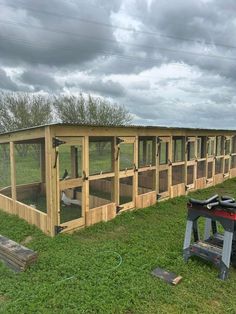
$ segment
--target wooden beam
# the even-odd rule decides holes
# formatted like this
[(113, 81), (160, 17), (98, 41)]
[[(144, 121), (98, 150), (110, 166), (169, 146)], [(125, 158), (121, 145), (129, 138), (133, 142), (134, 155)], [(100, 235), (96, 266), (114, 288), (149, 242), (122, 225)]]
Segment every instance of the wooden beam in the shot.
[(132, 198), (135, 203), (136, 197), (137, 195), (138, 197), (138, 171), (134, 171), (138, 169), (138, 154), (139, 156), (138, 147), (138, 136), (135, 137), (134, 146), (134, 165), (133, 182), (133, 193)]
[(114, 175), (115, 173), (114, 182), (114, 201), (116, 205), (120, 205), (119, 204), (120, 186), (119, 181), (120, 161), (120, 146), (116, 144), (116, 137), (114, 137)]
[(47, 203), (48, 225), (47, 223), (48, 232), (51, 236), (55, 236), (55, 228), (59, 223), (59, 213), (60, 209), (59, 207), (60, 201), (59, 186), (59, 182), (58, 178), (59, 174), (59, 167), (57, 157), (57, 148), (53, 148), (53, 138), (56, 135), (51, 131), (50, 127), (46, 127), (45, 132), (45, 140), (46, 146), (45, 144), (46, 162), (46, 193)]
[(85, 136), (83, 142), (83, 156), (82, 160), (83, 178), (83, 183), (82, 202), (82, 216), (85, 217), (85, 221), (86, 227), (89, 223), (86, 218), (86, 214), (89, 210), (89, 179), (88, 181), (89, 173), (89, 137), (87, 136)]
[(15, 201), (17, 200), (16, 185), (16, 169), (15, 154), (15, 150), (14, 143), (12, 142), (10, 142), (10, 160), (11, 178), (11, 192), (13, 201)]

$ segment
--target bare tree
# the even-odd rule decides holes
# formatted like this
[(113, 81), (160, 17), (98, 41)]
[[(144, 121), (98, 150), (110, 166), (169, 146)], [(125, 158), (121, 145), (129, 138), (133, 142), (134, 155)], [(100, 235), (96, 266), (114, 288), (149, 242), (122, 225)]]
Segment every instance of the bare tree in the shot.
[(97, 98), (90, 96), (86, 99), (81, 93), (79, 97), (73, 96), (61, 96), (55, 97), (54, 106), (56, 110), (57, 116), (62, 122), (66, 123), (85, 124), (108, 125), (125, 125), (129, 124), (132, 120), (131, 116), (127, 109), (123, 106), (115, 104), (112, 104), (107, 100), (97, 97)]
[(11, 131), (19, 129), (26, 128), (50, 123), (52, 120), (52, 103), (51, 98), (40, 95), (21, 93), (6, 93), (2, 92), (0, 95), (0, 130), (6, 132)]
[[(52, 120), (52, 99), (48, 97), (40, 95), (31, 94), (23, 93), (16, 93), (2, 92), (0, 95), (0, 132), (4, 132), (13, 131), (18, 129), (22, 129), (50, 123)], [(21, 157), (26, 155), (29, 149), (29, 145), (19, 144), (15, 146)], [(37, 146), (30, 145), (35, 153), (37, 158), (39, 154)]]

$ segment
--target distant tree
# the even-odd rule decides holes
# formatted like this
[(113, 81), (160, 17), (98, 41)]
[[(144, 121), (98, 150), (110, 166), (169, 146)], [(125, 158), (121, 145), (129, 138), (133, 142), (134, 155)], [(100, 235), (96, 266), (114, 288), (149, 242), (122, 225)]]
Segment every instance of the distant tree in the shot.
[(2, 92), (0, 95), (0, 130), (4, 132), (13, 131), (18, 129), (27, 128), (31, 127), (50, 123), (52, 120), (52, 100), (48, 97), (40, 95), (31, 94), (23, 93), (8, 93)]
[(116, 125), (125, 125), (129, 124), (132, 120), (131, 116), (127, 109), (123, 106), (115, 104), (111, 104), (109, 101), (102, 98), (89, 96), (87, 100), (81, 93), (79, 97), (73, 96), (61, 96), (55, 97), (54, 105), (56, 112), (58, 118), (64, 123), (86, 124), (109, 125), (115, 126)]
[[(7, 132), (36, 126), (40, 125), (49, 124), (52, 120), (52, 100), (48, 97), (40, 95), (31, 94), (25, 93), (16, 93), (2, 92), (0, 95), (0, 132)], [(19, 145), (19, 143), (16, 147), (18, 152), (20, 156), (25, 156), (29, 149), (29, 145)], [(36, 154), (37, 157), (39, 153), (38, 146), (32, 145), (33, 150)]]

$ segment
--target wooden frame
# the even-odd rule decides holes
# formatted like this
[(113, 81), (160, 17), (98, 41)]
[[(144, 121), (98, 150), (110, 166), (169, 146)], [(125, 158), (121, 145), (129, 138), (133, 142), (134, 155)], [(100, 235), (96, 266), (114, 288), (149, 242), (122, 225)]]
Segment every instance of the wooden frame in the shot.
[[(187, 194), (190, 189), (197, 189), (216, 184), (230, 177), (236, 177), (236, 131), (224, 130), (210, 130), (152, 127), (106, 127), (63, 125), (58, 124), (39, 127), (4, 134), (0, 134), (0, 144), (8, 143), (10, 147), (11, 186), (0, 188), (0, 208), (5, 211), (19, 216), (38, 227), (47, 234), (53, 236), (59, 232), (67, 232), (102, 221), (107, 221), (113, 218), (122, 211), (153, 205), (156, 201)], [(40, 149), (41, 182), (32, 183), (19, 186), (16, 183), (16, 157), (15, 144), (24, 143), (39, 143), (45, 143)], [(90, 175), (89, 154), (89, 144), (90, 138), (94, 141), (100, 141), (111, 140), (111, 153), (112, 169), (108, 172), (95, 173)], [(60, 223), (60, 213), (61, 191), (68, 191), (76, 187), (80, 187), (81, 191), (79, 196), (82, 200), (82, 217), (64, 223)], [(26, 193), (30, 189), (42, 189), (46, 192), (47, 206), (47, 213), (42, 212), (29, 205), (23, 203), (17, 199), (17, 193)], [(60, 150), (60, 145), (69, 145), (72, 177), (68, 180), (60, 180), (59, 170)], [(132, 158), (128, 168), (120, 169), (121, 161), (120, 151), (124, 148), (126, 144), (132, 144), (133, 150)], [(177, 137), (184, 139), (183, 152), (183, 160), (174, 162), (173, 157), (173, 140)], [(181, 166), (184, 172), (184, 178), (180, 184), (173, 185), (173, 168)], [(150, 185), (152, 190), (143, 188), (140, 193), (138, 180), (142, 175), (148, 177), (148, 171), (152, 171), (150, 178)], [(104, 197), (92, 194), (92, 185), (100, 185), (104, 193), (108, 188), (111, 195), (110, 200)], [(77, 157), (76, 145), (82, 146), (81, 172), (79, 176), (77, 166), (75, 161)], [(216, 156), (216, 136), (222, 136), (225, 146), (220, 155)], [(132, 201), (120, 205), (120, 196), (126, 188), (132, 196)], [(152, 139), (152, 163), (146, 162), (147, 144)], [(223, 162), (222, 174), (215, 174), (215, 164), (217, 158), (222, 158)], [(140, 139), (143, 139), (144, 161), (140, 165), (139, 158), (139, 147)], [(203, 138), (206, 143), (205, 154), (198, 155), (198, 146)], [(121, 187), (120, 181), (126, 178), (132, 178), (132, 186)], [(168, 147), (165, 162), (160, 162), (161, 154), (160, 147)], [(193, 167), (191, 185), (187, 179), (187, 167)], [(198, 166), (205, 161), (204, 175), (198, 176)], [(194, 146), (194, 152), (190, 161), (189, 154), (189, 143)], [(166, 189), (159, 184), (165, 174)], [(212, 177), (208, 178), (209, 166), (212, 165)], [(210, 155), (208, 147), (213, 147)]]

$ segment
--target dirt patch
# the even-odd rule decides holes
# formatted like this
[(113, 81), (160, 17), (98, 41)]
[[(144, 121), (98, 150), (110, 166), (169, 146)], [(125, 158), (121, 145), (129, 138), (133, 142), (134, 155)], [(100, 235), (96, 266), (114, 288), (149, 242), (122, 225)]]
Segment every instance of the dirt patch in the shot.
[(32, 241), (33, 239), (33, 237), (32, 236), (28, 236), (22, 241), (21, 242), (22, 245), (26, 245)]
[(1, 303), (5, 302), (9, 300), (9, 298), (3, 295), (0, 295), (0, 303)]

